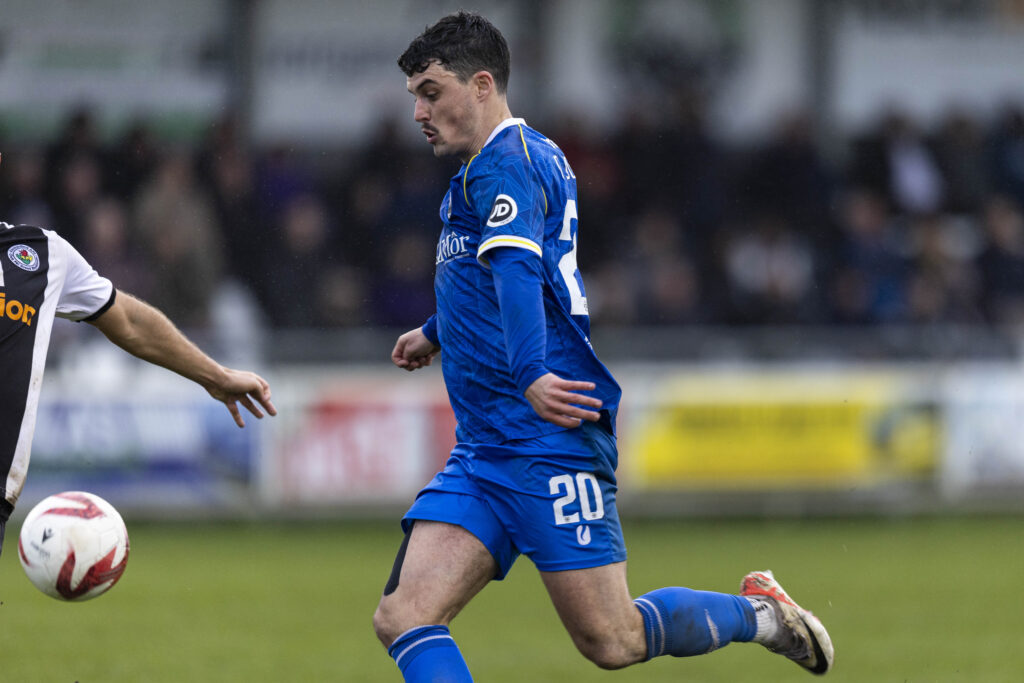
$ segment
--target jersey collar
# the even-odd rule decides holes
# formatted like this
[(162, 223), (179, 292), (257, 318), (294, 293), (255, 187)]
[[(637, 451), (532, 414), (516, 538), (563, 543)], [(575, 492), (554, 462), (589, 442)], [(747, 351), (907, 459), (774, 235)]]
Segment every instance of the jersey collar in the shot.
[(501, 122), (490, 134), (484, 144), (484, 148), (488, 144), (502, 131), (510, 126), (519, 125), (525, 125), (525, 120), (521, 118), (510, 117)]

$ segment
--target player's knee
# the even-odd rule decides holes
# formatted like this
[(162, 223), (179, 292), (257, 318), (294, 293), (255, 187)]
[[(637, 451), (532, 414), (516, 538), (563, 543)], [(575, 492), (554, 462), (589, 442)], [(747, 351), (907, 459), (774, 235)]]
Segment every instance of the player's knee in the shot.
[(373, 616), (373, 628), (378, 638), (387, 649), (404, 630), (399, 623), (399, 619), (386, 600), (381, 600), (376, 609)]
[(387, 648), (400, 636), (407, 631), (420, 626), (438, 624), (447, 624), (448, 620), (435, 614), (414, 609), (407, 602), (403, 603), (388, 596), (384, 596), (378, 605), (373, 617), (373, 627), (378, 638)]
[(614, 637), (588, 636), (584, 636), (573, 639), (581, 654), (601, 669), (612, 670), (624, 668), (641, 660), (635, 652), (631, 652), (624, 642)]
[(586, 649), (579, 648), (583, 655), (601, 669), (610, 670), (620, 669), (628, 666), (635, 662), (626, 657), (624, 650), (611, 647), (595, 647)]

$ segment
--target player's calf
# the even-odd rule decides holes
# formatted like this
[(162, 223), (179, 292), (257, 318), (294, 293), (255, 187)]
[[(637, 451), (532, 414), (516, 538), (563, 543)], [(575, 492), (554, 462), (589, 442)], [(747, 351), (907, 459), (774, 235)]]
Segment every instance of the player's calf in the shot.
[(756, 631), (755, 613), (750, 601), (740, 596), (676, 587), (669, 587), (653, 591), (637, 598), (634, 603), (643, 618), (647, 644), (647, 659), (664, 655), (682, 657), (707, 654), (732, 642), (747, 642), (754, 638)]

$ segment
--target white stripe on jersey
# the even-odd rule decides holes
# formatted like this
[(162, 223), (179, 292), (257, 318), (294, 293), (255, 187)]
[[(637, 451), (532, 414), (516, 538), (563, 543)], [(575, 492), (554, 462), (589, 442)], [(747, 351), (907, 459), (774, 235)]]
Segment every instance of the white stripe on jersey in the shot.
[[(4, 272), (2, 267), (0, 267), (0, 287), (4, 287)], [(4, 222), (0, 221), (0, 229), (9, 229), (13, 227), (12, 225)]]

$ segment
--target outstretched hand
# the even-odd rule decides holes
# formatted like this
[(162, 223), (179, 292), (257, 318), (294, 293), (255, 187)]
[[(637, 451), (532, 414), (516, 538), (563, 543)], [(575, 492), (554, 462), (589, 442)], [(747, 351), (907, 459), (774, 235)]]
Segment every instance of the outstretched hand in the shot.
[(237, 404), (241, 403), (248, 411), (258, 419), (262, 419), (264, 414), (260, 406), (269, 414), (273, 416), (277, 415), (277, 410), (271, 400), (271, 393), (269, 385), (263, 378), (251, 372), (225, 368), (225, 375), (217, 384), (206, 387), (208, 392), (212, 397), (226, 405), (236, 424), (240, 427), (244, 427), (245, 423)]
[[(528, 387), (524, 395), (535, 411), (542, 419), (562, 427), (571, 428), (579, 426), (583, 420), (595, 422), (601, 418), (598, 411), (603, 403), (597, 398), (584, 395), (578, 392), (595, 390), (596, 385), (592, 382), (565, 380), (552, 373), (547, 373), (536, 380)], [(595, 409), (589, 411), (587, 407)]]
[(398, 367), (410, 371), (431, 365), (434, 358), (439, 354), (441, 349), (427, 338), (420, 328), (416, 328), (401, 335), (398, 339), (391, 355), (392, 362)]

